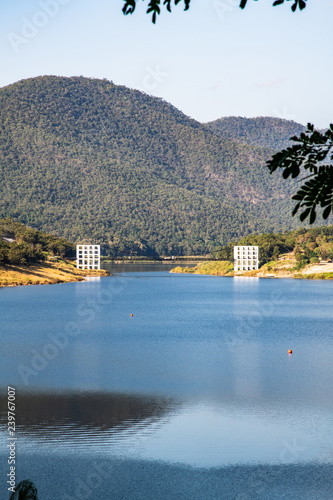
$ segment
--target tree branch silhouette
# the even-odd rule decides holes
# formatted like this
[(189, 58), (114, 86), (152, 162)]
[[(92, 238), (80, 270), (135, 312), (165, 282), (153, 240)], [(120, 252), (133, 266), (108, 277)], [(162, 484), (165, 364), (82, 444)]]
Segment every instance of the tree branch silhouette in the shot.
[[(152, 13), (152, 21), (155, 25), (158, 15), (161, 13), (161, 4), (165, 7), (167, 11), (171, 13), (172, 9), (172, 0), (147, 0), (148, 2), (146, 14)], [(306, 6), (306, 0), (276, 0), (273, 2), (273, 6), (282, 5), (284, 2), (293, 1), (291, 9), (294, 13), (298, 8), (302, 11)], [(122, 10), (125, 15), (132, 14), (134, 13), (137, 4), (139, 0), (124, 0), (124, 4)], [(188, 10), (190, 8), (190, 4), (191, 0), (174, 0), (174, 5), (176, 6), (183, 1), (184, 5), (184, 10)], [(240, 8), (243, 9), (247, 6), (248, 0), (240, 0)]]
[(309, 223), (312, 224), (316, 221), (316, 209), (319, 207), (323, 209), (322, 216), (326, 220), (333, 211), (333, 124), (331, 124), (329, 129), (322, 133), (314, 129), (313, 125), (308, 122), (306, 133), (301, 133), (299, 137), (293, 136), (291, 140), (298, 143), (290, 147), (277, 153), (267, 162), (267, 166), (272, 174), (279, 168), (283, 169), (283, 178), (296, 178), (302, 174), (308, 173), (307, 177), (302, 177), (300, 181), (307, 180), (292, 198), (297, 202), (292, 213), (293, 217), (298, 211), (303, 211), (300, 215), (300, 220), (303, 221), (309, 216)]
[[(272, 173), (279, 168), (283, 168), (283, 176), (286, 180), (290, 175), (293, 179), (306, 171), (311, 173), (300, 180), (306, 181), (292, 198), (297, 202), (292, 213), (293, 217), (300, 210), (300, 220), (304, 221), (308, 216), (310, 225), (314, 223), (317, 215), (316, 211), (319, 207), (323, 209), (322, 216), (326, 220), (333, 211), (333, 154), (330, 155), (333, 142), (333, 123), (324, 134), (314, 130), (313, 125), (309, 124), (307, 130), (298, 137), (290, 138), (298, 144), (277, 153), (268, 161), (267, 166)], [(161, 14), (161, 2), (170, 13), (172, 6), (172, 0), (148, 0), (147, 13), (152, 13), (152, 22), (156, 23), (157, 15)], [(291, 9), (294, 13), (298, 8), (301, 12), (307, 5), (307, 0), (275, 0), (272, 5), (279, 6), (287, 2), (292, 2)], [(125, 15), (134, 13), (138, 0), (125, 0), (123, 11)], [(184, 2), (185, 10), (189, 9), (191, 0), (174, 0), (174, 5)], [(240, 0), (239, 8), (244, 9), (248, 4), (249, 0)], [(328, 163), (322, 163), (328, 158)]]
[(9, 500), (38, 500), (38, 498), (37, 489), (32, 481), (28, 480), (22, 480), (15, 488), (15, 492), (13, 492), (10, 496)]

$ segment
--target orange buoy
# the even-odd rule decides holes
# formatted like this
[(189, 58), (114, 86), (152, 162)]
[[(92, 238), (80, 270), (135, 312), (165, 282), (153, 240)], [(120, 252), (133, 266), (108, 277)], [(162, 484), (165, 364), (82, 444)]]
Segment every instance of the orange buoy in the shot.
[(130, 314), (131, 317), (133, 317), (133, 314)]
[(288, 351), (289, 354), (292, 354), (292, 350), (290, 348)]

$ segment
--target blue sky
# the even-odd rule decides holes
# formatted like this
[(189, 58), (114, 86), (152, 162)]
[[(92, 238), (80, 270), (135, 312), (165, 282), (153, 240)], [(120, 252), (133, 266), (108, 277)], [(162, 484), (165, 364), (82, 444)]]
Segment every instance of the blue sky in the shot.
[(308, 0), (308, 6), (303, 12), (291, 13), (291, 1), (280, 7), (272, 7), (273, 0), (248, 1), (248, 7), (243, 11), (238, 8), (239, 0), (192, 0), (190, 11), (183, 12), (182, 6), (175, 7), (172, 16), (164, 11), (154, 26), (145, 12), (146, 2), (140, 2), (134, 15), (125, 17), (121, 11), (123, 0), (14, 0), (1, 7), (2, 13), (0, 22), (1, 44), (1, 87), (22, 79), (47, 74), (67, 76), (78, 75), (102, 78), (164, 98), (188, 115), (203, 122), (226, 116), (274, 116), (293, 120), (303, 123), (310, 121), (318, 127), (325, 127), (333, 121), (332, 83), (333, 79), (333, 0)]

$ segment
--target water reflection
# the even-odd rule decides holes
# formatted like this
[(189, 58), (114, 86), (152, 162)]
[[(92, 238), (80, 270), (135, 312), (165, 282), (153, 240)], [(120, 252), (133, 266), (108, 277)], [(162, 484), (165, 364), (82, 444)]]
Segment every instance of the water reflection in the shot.
[[(5, 333), (0, 341), (0, 383), (3, 388), (9, 383), (17, 388), (17, 407), (20, 469), (29, 472), (25, 477), (42, 478), (40, 471), (44, 466), (45, 488), (52, 470), (55, 483), (62, 477), (66, 485), (68, 470), (74, 470), (79, 456), (80, 464), (77, 473), (83, 479), (82, 463), (88, 470), (94, 460), (121, 461), (118, 475), (110, 475), (116, 498), (155, 500), (159, 497), (159, 477), (167, 478), (165, 498), (233, 499), (242, 489), (224, 497), (203, 487), (206, 478), (213, 478), (214, 484), (220, 484), (219, 467), (232, 485), (248, 477), (248, 465), (257, 470), (260, 464), (281, 470), (274, 495), (268, 487), (261, 498), (325, 499), (333, 496), (317, 497), (310, 490), (304, 495), (302, 478), (305, 470), (313, 485), (333, 461), (333, 437), (332, 420), (333, 400), (332, 283), (297, 282), (290, 280), (234, 280), (215, 277), (132, 272), (94, 281), (50, 287), (31, 287), (3, 290), (1, 294), (2, 323)], [(47, 344), (67, 331), (66, 326), (75, 323), (80, 334), (70, 337), (54, 358), (47, 358), (44, 366), (24, 383), (19, 367), (33, 368), (36, 353), (45, 355)], [(187, 476), (185, 491), (172, 493), (179, 464), (205, 468), (199, 493), (191, 489), (197, 474)], [(279, 489), (282, 475), (293, 478), (295, 466), (300, 470), (296, 493)], [(4, 412), (1, 418), (0, 448), (5, 450), (7, 425)], [(133, 476), (141, 485), (140, 495), (132, 490)], [(251, 500), (257, 497), (247, 485), (244, 490)], [(241, 471), (227, 476), (233, 466)], [(35, 475), (30, 475), (34, 455)], [(43, 498), (62, 498), (55, 494), (51, 497), (44, 493)], [(293, 348), (292, 357), (288, 356), (288, 348)]]
[[(77, 454), (81, 456), (101, 454), (106, 457), (136, 458), (205, 467), (226, 466), (240, 464), (279, 464), (316, 461), (323, 463), (332, 463), (333, 437), (329, 414), (321, 411), (296, 409), (291, 405), (268, 404), (257, 400), (255, 405), (246, 399), (205, 400), (179, 401), (174, 399), (123, 394), (93, 393), (78, 394), (28, 393), (18, 395), (17, 436), (21, 453), (60, 453), (64, 456)], [(0, 422), (6, 429), (6, 397), (2, 397), (0, 401), (3, 411), (0, 416)], [(5, 447), (6, 431), (0, 432), (0, 441)]]
[[(67, 448), (82, 443), (89, 446), (89, 439), (92, 445), (101, 441), (106, 442), (106, 437), (112, 434), (125, 435), (139, 428), (141, 433), (149, 427), (153, 426), (172, 412), (176, 402), (169, 399), (117, 394), (95, 393), (78, 394), (26, 393), (19, 395), (16, 428), (17, 436), (21, 446), (29, 448), (36, 441), (48, 443), (58, 441), (58, 446)], [(0, 423), (5, 426), (7, 414), (5, 409), (0, 415)], [(1, 408), (6, 408), (7, 397), (3, 395), (0, 399)]]
[[(114, 263), (103, 263), (102, 267), (108, 271), (112, 274), (117, 273), (121, 274), (125, 273), (135, 273), (158, 272), (162, 272), (169, 271), (175, 267), (179, 265), (171, 262), (158, 262), (154, 263), (135, 263), (137, 264), (129, 263), (118, 264)], [(181, 264), (189, 267), (193, 267), (197, 264), (193, 263), (188, 264)]]

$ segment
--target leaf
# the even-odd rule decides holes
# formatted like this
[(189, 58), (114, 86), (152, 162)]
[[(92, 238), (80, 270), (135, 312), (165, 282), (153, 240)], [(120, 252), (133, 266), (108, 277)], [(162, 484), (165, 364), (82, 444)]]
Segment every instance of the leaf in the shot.
[(294, 200), (297, 200), (302, 201), (304, 197), (304, 194), (299, 191), (295, 194), (297, 195), (292, 196), (293, 201)]
[[(302, 207), (312, 210), (312, 213), (305, 211), (302, 215), (303, 218), (310, 214), (310, 224), (315, 218), (315, 210), (318, 205), (324, 208), (331, 204), (333, 197), (333, 164), (323, 165), (323, 161), (326, 159), (333, 147), (333, 130), (328, 129), (325, 133), (315, 130), (313, 125), (308, 123), (306, 133), (301, 133), (299, 137), (295, 136), (291, 138), (298, 143), (293, 146), (288, 148), (273, 155), (266, 165), (269, 169), (271, 173), (279, 168), (283, 169), (282, 174), (284, 180), (291, 176), (294, 179), (307, 170), (311, 172), (310, 175), (303, 176), (300, 182), (307, 180), (292, 198), (298, 202), (293, 212), (293, 216)], [(329, 213), (327, 208), (325, 215)]]
[(303, 222), (306, 218), (310, 212), (311, 209), (309, 208), (305, 210), (300, 216), (300, 220)]
[(315, 209), (312, 209), (310, 213), (310, 217), (309, 221), (310, 225), (314, 223), (316, 219), (316, 214)]
[(331, 213), (332, 205), (330, 204), (331, 205), (327, 206), (323, 213), (322, 217), (326, 220), (330, 214)]
[[(171, 0), (164, 0), (164, 6), (165, 4), (167, 9), (170, 13), (171, 11)], [(177, 0), (175, 2), (176, 6), (178, 2), (177, 1)]]
[(124, 5), (122, 10), (125, 15), (131, 14), (134, 12), (136, 5), (136, 1), (134, 0), (126, 0), (125, 4)]
[(293, 216), (296, 214), (300, 206), (300, 202), (296, 204), (293, 210), (292, 215)]

